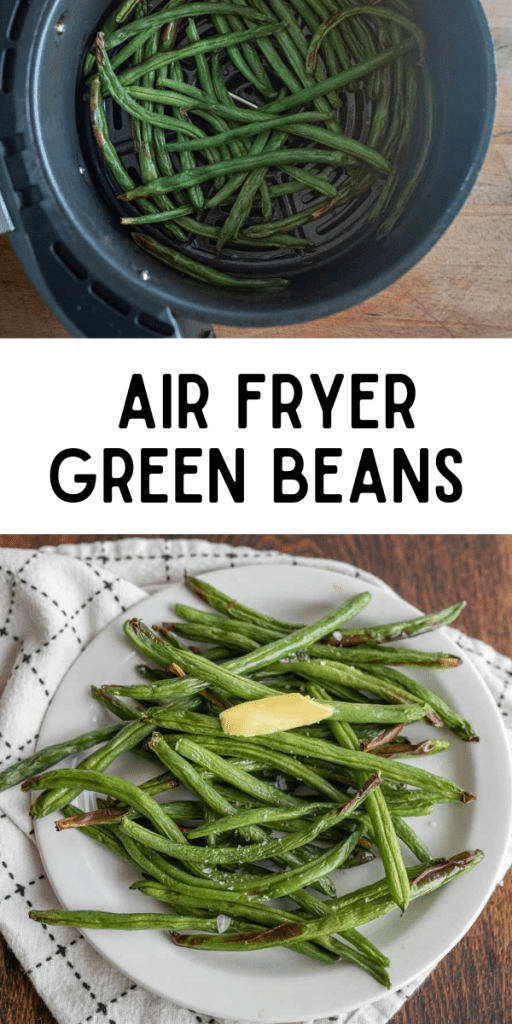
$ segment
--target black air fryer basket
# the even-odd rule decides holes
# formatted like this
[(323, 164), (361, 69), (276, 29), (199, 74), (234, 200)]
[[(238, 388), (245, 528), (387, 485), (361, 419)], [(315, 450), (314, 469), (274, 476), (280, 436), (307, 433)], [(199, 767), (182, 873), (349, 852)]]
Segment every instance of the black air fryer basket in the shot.
[[(327, 218), (307, 225), (304, 232), (315, 242), (315, 251), (225, 251), (219, 256), (208, 239), (191, 239), (183, 251), (229, 273), (290, 278), (288, 287), (261, 292), (221, 288), (191, 280), (156, 262), (137, 248), (119, 222), (122, 206), (117, 203), (109, 174), (98, 155), (90, 128), (81, 75), (84, 55), (113, 4), (103, 0), (0, 0), (0, 230), (11, 231), (12, 245), (39, 292), (69, 330), (85, 337), (208, 337), (211, 322), (261, 328), (319, 318), (346, 309), (390, 285), (416, 263), (444, 232), (467, 198), (485, 157), (492, 131), (496, 99), (496, 71), (492, 41), (480, 0), (413, 0), (414, 16), (427, 34), (429, 66), (435, 90), (434, 142), (417, 191), (390, 236), (378, 242), (366, 218), (373, 196), (362, 196), (346, 208), (335, 208)], [(112, 138), (128, 170), (133, 156), (129, 123), (119, 111), (107, 110)], [(347, 94), (347, 130), (364, 122), (366, 108), (357, 94)], [(297, 212), (313, 198), (299, 193), (282, 199), (281, 215)], [(235, 73), (228, 87), (250, 99)], [(422, 132), (420, 107), (410, 161)], [(328, 172), (335, 184), (340, 171)]]

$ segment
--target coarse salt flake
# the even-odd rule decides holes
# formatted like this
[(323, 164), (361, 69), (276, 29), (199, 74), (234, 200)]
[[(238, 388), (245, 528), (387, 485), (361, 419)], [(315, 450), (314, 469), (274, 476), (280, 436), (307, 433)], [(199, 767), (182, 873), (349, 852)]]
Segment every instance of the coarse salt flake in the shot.
[(232, 918), (223, 914), (218, 914), (216, 921), (218, 933), (221, 934), (227, 930), (232, 922)]

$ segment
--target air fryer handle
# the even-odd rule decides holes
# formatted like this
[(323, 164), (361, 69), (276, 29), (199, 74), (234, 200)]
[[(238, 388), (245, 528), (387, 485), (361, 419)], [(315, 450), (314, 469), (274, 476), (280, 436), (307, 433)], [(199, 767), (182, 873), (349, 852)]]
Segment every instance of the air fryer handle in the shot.
[(182, 338), (207, 339), (216, 337), (215, 333), (212, 327), (204, 323), (200, 323), (182, 314), (178, 314), (174, 313), (173, 315), (179, 329)]
[[(203, 322), (199, 322), (181, 313), (177, 314), (169, 307), (166, 318), (169, 322), (169, 333), (176, 337), (195, 339), (200, 338), (215, 338), (213, 328)], [(11, 217), (4, 197), (0, 190), (0, 235), (15, 232), (15, 225)], [(115, 336), (122, 336), (125, 330), (131, 336), (131, 330), (127, 323), (123, 322), (123, 317), (120, 321), (115, 332)], [(94, 323), (94, 332), (90, 334), (86, 326), (84, 336), (97, 336), (97, 323)], [(140, 332), (140, 326), (134, 324), (134, 330), (137, 336)], [(110, 310), (110, 317), (117, 317), (115, 310)], [(88, 287), (86, 283), (77, 282), (79, 287)], [(89, 303), (94, 300), (88, 292), (87, 297)], [(143, 336), (146, 336), (146, 332), (142, 331)]]
[(0, 190), (0, 235), (13, 232), (15, 228), (14, 224), (10, 216), (7, 205)]

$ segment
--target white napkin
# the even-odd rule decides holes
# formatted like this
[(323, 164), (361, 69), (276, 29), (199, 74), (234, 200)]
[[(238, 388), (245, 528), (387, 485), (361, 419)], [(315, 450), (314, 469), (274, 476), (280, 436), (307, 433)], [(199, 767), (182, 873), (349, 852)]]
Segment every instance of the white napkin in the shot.
[[(370, 574), (343, 563), (320, 559), (295, 558), (277, 552), (210, 544), (202, 540), (150, 538), (47, 548), (36, 551), (0, 549), (0, 694), (0, 769), (33, 753), (43, 715), (64, 674), (89, 641), (112, 620), (157, 587), (182, 578), (185, 570), (194, 574), (237, 564), (298, 564), (330, 569), (386, 589), (386, 584)], [(0, 929), (38, 991), (60, 1024), (88, 1024), (92, 1021), (121, 1024), (213, 1024), (212, 1019), (148, 994), (103, 960), (74, 929), (39, 927), (27, 918), (31, 906), (43, 909), (57, 905), (39, 859), (28, 814), (28, 798), (17, 788), (0, 794)], [(451, 634), (476, 665), (492, 693), (512, 739), (512, 661), (479, 642), (452, 629)], [(344, 1024), (385, 1024), (424, 980), (423, 976), (399, 991), (385, 996), (371, 1006), (329, 1019)], [(512, 862), (510, 848), (507, 866)]]

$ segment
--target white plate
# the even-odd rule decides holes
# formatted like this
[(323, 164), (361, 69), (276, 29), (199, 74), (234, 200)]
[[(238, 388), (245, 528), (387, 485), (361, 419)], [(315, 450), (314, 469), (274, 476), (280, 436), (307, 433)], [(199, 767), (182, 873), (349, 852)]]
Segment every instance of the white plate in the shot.
[[(429, 770), (448, 776), (479, 796), (475, 803), (440, 805), (429, 819), (411, 819), (437, 857), (479, 847), (487, 854), (476, 870), (423, 899), (413, 902), (403, 917), (396, 911), (363, 929), (390, 956), (393, 988), (398, 989), (432, 966), (454, 946), (478, 916), (498, 880), (512, 817), (512, 788), (508, 748), (500, 716), (482, 679), (464, 656), (462, 666), (450, 671), (417, 670), (414, 674), (471, 720), (482, 738), (479, 744), (465, 743), (450, 735), (450, 750), (423, 763)], [(256, 1021), (288, 1022), (330, 1016), (377, 1000), (385, 991), (361, 970), (344, 963), (328, 967), (284, 949), (245, 953), (207, 953), (174, 947), (164, 932), (87, 931), (83, 932), (90, 943), (127, 976), (154, 993), (211, 1016)], [(312, 621), (362, 589), (372, 589), (373, 601), (355, 622), (361, 625), (412, 618), (417, 611), (390, 591), (364, 587), (358, 580), (320, 569), (289, 566), (222, 569), (207, 575), (211, 582), (243, 602), (287, 621)], [(35, 823), (37, 840), (50, 883), (64, 908), (97, 909), (121, 912), (163, 909), (161, 905), (127, 888), (136, 876), (129, 867), (76, 830), (56, 833), (51, 816)], [(138, 679), (134, 666), (141, 660), (121, 632), (125, 614), (103, 631), (82, 653), (64, 679), (49, 708), (40, 733), (39, 748), (104, 724), (108, 717), (89, 694), (90, 684), (125, 683)], [(178, 582), (144, 600), (129, 612), (150, 624), (172, 618), (172, 606), (179, 601), (205, 608)], [(370, 865), (338, 872), (338, 892), (350, 891), (382, 875), (378, 859)], [(140, 782), (154, 773), (155, 769), (129, 754), (114, 765), (112, 770)], [(459, 651), (443, 630), (403, 643), (426, 650)], [(441, 734), (421, 724), (406, 729), (411, 738)]]

